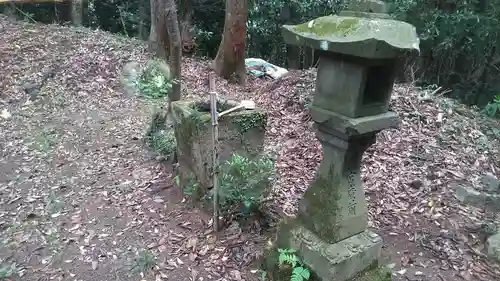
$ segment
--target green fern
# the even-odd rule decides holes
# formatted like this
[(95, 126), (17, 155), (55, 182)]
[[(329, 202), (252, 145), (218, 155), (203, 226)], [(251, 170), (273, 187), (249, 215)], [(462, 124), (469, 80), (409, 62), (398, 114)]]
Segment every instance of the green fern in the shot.
[(310, 277), (310, 273), (308, 269), (304, 267), (300, 266), (296, 267), (295, 266), (292, 272), (291, 281), (301, 281), (308, 280)]
[(11, 263), (13, 264), (0, 264), (0, 279), (8, 278), (15, 274), (18, 270), (15, 263)]
[(309, 280), (310, 276), (310, 272), (308, 268), (305, 267), (299, 259), (296, 254), (296, 250), (292, 249), (278, 249), (279, 256), (278, 257), (278, 262), (280, 266), (287, 265), (291, 265), (292, 269), (291, 281), (302, 281)]
[(295, 254), (296, 251), (292, 249), (278, 249), (278, 251), (280, 254), (278, 258), (278, 260), (280, 265), (288, 264), (294, 267), (297, 265), (298, 259), (296, 255)]

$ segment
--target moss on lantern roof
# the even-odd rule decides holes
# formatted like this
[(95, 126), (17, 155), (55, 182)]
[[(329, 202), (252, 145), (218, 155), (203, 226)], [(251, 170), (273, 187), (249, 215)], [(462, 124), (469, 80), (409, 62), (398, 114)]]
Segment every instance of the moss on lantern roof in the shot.
[(419, 51), (419, 39), (414, 26), (408, 23), (391, 19), (379, 18), (370, 18), (332, 15), (330, 16), (321, 17), (299, 25), (284, 25), (282, 31), (286, 43), (294, 45), (302, 45), (322, 50), (361, 57), (372, 58), (390, 58), (395, 57), (406, 51)]
[(357, 28), (359, 28), (360, 19), (352, 17), (353, 18), (344, 18), (336, 21), (332, 21), (329, 17), (324, 17), (305, 23), (297, 25), (293, 28), (296, 32), (305, 33), (312, 33), (318, 36), (329, 36), (333, 34), (346, 36), (348, 34), (352, 32)]

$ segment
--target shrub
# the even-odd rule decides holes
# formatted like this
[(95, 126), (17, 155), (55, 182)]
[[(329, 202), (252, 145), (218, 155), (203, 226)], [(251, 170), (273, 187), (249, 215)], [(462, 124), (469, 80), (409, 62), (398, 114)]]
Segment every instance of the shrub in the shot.
[(494, 100), (486, 105), (486, 106), (483, 110), (484, 113), (490, 117), (495, 117), (499, 115), (500, 115), (500, 95), (497, 95)]
[(500, 59), (500, 50), (498, 46), (500, 39), (498, 26), (500, 25), (500, 0), (484, 1), (471, 0), (459, 1), (394, 0), (388, 0), (393, 4), (391, 13), (396, 18), (414, 24), (421, 39), (420, 47), (421, 51), (415, 78), (425, 84), (436, 84), (453, 90), (450, 95), (464, 102), (484, 106), (500, 91), (500, 84), (497, 78), (500, 74), (498, 66)]
[(233, 154), (230, 160), (226, 161), (221, 167), (221, 173), (219, 193), (221, 209), (224, 213), (234, 209), (235, 207), (239, 207), (241, 212), (245, 214), (251, 214), (259, 208), (262, 201), (267, 197), (269, 190), (270, 180), (274, 173), (274, 161), (267, 157), (262, 157), (254, 160), (235, 154)]
[(148, 62), (144, 69), (139, 74), (136, 84), (137, 88), (141, 94), (148, 98), (156, 99), (165, 97), (170, 91), (172, 87), (173, 82), (170, 70), (167, 64), (160, 59), (155, 59)]
[(168, 156), (172, 155), (176, 150), (176, 141), (173, 127), (167, 125), (166, 117), (166, 113), (163, 111), (159, 111), (153, 114), (151, 123), (149, 128), (144, 139), (146, 146), (160, 156)]

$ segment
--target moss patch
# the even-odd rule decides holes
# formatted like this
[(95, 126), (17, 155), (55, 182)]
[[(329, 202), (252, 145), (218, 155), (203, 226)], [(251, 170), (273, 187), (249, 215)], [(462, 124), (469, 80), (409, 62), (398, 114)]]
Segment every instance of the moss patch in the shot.
[[(216, 108), (219, 113), (232, 108), (239, 105), (239, 103), (232, 101), (218, 100), (217, 103), (217, 108)], [(195, 110), (199, 112), (210, 113), (211, 111), (211, 107), (210, 102), (197, 102), (192, 105), (192, 109)]]
[[(341, 177), (336, 171), (333, 165), (328, 168), (326, 175), (318, 172), (311, 186), (306, 192), (302, 200), (307, 207), (304, 212), (299, 212), (298, 218), (307, 228), (316, 230), (318, 236), (331, 241), (338, 241), (339, 239), (341, 225), (339, 224), (341, 214), (340, 209), (340, 196), (338, 187), (341, 183)], [(321, 227), (314, 222), (323, 222), (325, 221), (332, 222)]]
[(238, 114), (231, 119), (231, 122), (238, 126), (239, 129), (241, 134), (243, 134), (254, 128), (256, 128), (260, 130), (264, 130), (267, 122), (267, 116), (265, 113), (261, 112), (254, 112), (251, 114)]
[(308, 22), (295, 26), (294, 29), (296, 32), (305, 33), (312, 33), (318, 36), (338, 35), (342, 35), (346, 36), (355, 30), (360, 26), (359, 19), (352, 17), (339, 18), (327, 17), (322, 17), (314, 20), (312, 25)]

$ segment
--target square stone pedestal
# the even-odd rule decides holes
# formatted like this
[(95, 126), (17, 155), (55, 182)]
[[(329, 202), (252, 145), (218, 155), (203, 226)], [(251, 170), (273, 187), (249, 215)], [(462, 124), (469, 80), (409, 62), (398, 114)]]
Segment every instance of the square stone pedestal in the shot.
[[(194, 197), (198, 199), (205, 194), (208, 189), (212, 187), (212, 132), (210, 104), (206, 102), (188, 100), (171, 102), (174, 118), (174, 127), (179, 165), (180, 184), (183, 189), (189, 187), (193, 189)], [(222, 164), (236, 154), (250, 158), (256, 157), (262, 153), (267, 117), (267, 113), (258, 108), (250, 110), (242, 110), (233, 112), (223, 116), (218, 120), (219, 136), (219, 159)], [(219, 111), (224, 111), (240, 104), (236, 102), (219, 100), (217, 106)]]
[[(293, 220), (281, 226), (276, 243), (278, 248), (289, 248), (296, 249), (300, 256), (299, 257), (304, 263), (315, 275), (312, 279), (338, 281), (352, 280), (359, 275), (378, 266), (378, 260), (381, 254), (382, 240), (376, 233), (366, 230), (362, 232), (335, 243), (327, 243), (305, 227), (301, 226), (299, 220)], [(282, 280), (275, 277), (280, 275), (276, 273), (273, 277), (274, 280)]]

